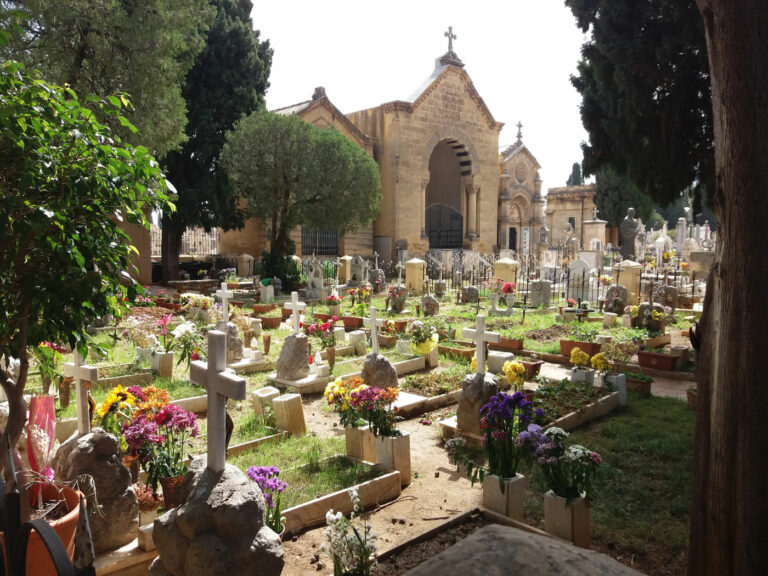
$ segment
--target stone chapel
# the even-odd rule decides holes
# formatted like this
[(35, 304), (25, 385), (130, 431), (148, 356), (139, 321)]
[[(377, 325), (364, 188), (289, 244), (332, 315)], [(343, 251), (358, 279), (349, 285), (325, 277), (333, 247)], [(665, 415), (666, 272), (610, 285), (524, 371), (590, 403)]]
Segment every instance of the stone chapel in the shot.
[[(504, 124), (495, 119), (475, 87), (461, 60), (453, 49), (454, 33), (448, 28), (448, 51), (436, 60), (433, 72), (409, 98), (385, 103), (373, 108), (345, 114), (334, 106), (322, 88), (315, 89), (313, 99), (273, 111), (282, 114), (296, 114), (320, 127), (336, 128), (374, 157), (380, 168), (382, 201), (380, 211), (372, 227), (339, 238), (333, 230), (297, 229), (292, 236), (299, 255), (371, 254), (375, 250), (381, 255), (394, 257), (400, 249), (419, 254), (426, 251), (466, 249), (489, 253), (496, 249), (507, 249), (522, 253), (533, 252), (545, 226), (539, 164), (523, 143), (519, 122), (516, 143), (499, 153), (499, 134)], [(221, 233), (220, 253), (227, 255), (258, 254), (267, 246), (262, 223), (250, 221), (244, 230)]]

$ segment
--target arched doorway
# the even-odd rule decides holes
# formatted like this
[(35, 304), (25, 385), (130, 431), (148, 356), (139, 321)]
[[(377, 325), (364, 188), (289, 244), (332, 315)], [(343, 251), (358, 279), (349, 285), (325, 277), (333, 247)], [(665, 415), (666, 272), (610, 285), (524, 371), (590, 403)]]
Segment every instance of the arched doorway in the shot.
[(448, 139), (439, 142), (432, 151), (429, 161), (429, 181), (425, 193), (425, 227), (430, 249), (459, 249), (463, 247), (464, 225), (463, 179), (471, 174), (471, 162), (468, 151), (463, 145), (454, 140)]

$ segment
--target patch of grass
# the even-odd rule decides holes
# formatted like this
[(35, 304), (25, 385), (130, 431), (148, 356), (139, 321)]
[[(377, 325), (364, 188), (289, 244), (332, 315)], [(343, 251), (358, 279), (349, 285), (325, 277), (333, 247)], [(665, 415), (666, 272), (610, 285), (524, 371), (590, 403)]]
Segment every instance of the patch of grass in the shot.
[[(684, 574), (686, 570), (688, 537), (689, 533), (695, 415), (682, 400), (657, 397), (642, 397), (630, 390), (628, 407), (614, 415), (598, 420), (572, 432), (569, 443), (581, 444), (600, 453), (603, 458), (604, 478), (599, 488), (598, 498), (592, 504), (592, 525), (593, 547), (627, 563), (633, 560), (633, 567), (649, 574)], [(535, 526), (542, 526), (542, 497), (544, 490), (541, 475), (534, 471), (529, 485), (533, 493), (525, 501), (525, 521)]]
[(535, 393), (534, 402), (536, 408), (542, 408), (544, 412), (543, 422), (551, 422), (569, 413), (580, 409), (607, 394), (606, 390), (581, 382), (571, 382), (568, 378), (558, 382), (553, 382), (539, 387)]
[[(310, 435), (298, 437), (291, 437), (282, 442), (262, 444), (253, 450), (237, 454), (227, 461), (245, 471), (250, 465), (263, 466), (277, 466), (281, 471), (307, 462), (307, 454), (315, 445), (315, 438)], [(343, 436), (329, 438), (324, 438), (320, 443), (320, 457), (324, 458), (345, 452), (345, 441)]]

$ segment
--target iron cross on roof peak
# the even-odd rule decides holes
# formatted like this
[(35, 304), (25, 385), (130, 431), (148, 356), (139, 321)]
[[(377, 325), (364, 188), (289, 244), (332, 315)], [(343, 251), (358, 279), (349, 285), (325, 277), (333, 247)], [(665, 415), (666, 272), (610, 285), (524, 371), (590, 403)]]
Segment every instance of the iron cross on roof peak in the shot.
[(457, 35), (452, 32), (452, 26), (449, 26), (448, 31), (444, 32), (444, 36), (448, 38), (448, 51), (451, 52), (453, 51), (453, 44), (452, 44), (454, 39), (457, 39)]
[(521, 142), (522, 138), (522, 133), (521, 128), (522, 130), (523, 125), (521, 121), (518, 121), (517, 125), (516, 125), (518, 129), (517, 137), (517, 141), (520, 142)]

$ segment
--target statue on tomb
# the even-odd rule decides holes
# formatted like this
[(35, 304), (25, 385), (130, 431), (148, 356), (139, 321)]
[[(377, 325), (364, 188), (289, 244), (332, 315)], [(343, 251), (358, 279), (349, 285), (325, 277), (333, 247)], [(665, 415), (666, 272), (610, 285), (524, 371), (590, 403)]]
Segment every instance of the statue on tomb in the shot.
[(635, 259), (635, 241), (638, 231), (638, 219), (635, 218), (635, 209), (631, 207), (627, 209), (627, 214), (621, 223), (619, 228), (620, 236), (620, 246), (622, 258), (633, 260)]

